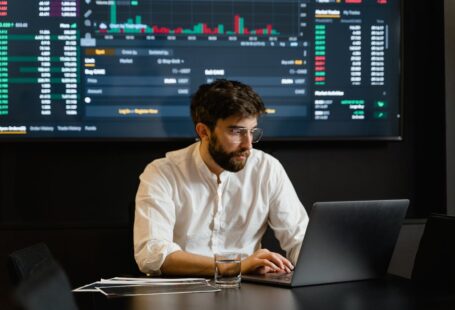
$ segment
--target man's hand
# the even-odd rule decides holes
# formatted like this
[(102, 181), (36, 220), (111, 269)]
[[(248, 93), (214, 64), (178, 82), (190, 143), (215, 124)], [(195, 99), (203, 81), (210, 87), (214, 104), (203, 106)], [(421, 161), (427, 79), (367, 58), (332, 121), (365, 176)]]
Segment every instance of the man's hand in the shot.
[(284, 272), (289, 273), (294, 268), (290, 261), (278, 253), (272, 252), (266, 249), (259, 249), (254, 253), (250, 256), (243, 260), (241, 264), (242, 273), (246, 274), (249, 273), (256, 273), (263, 274), (271, 272)]

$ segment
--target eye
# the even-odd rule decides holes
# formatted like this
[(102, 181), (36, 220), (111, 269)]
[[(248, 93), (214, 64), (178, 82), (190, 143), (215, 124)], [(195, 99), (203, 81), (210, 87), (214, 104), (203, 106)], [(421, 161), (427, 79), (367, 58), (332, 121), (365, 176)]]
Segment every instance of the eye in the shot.
[(244, 130), (244, 128), (231, 128), (231, 133), (235, 135), (239, 135), (243, 134)]

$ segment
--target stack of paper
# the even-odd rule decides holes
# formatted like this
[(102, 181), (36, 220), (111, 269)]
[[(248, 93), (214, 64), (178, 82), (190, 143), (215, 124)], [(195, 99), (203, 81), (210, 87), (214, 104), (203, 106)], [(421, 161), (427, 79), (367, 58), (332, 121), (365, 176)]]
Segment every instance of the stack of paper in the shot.
[(115, 277), (110, 279), (102, 279), (99, 281), (88, 284), (73, 290), (73, 292), (100, 292), (107, 296), (130, 296), (145, 295), (168, 294), (190, 293), (205, 292), (216, 292), (221, 290), (211, 285), (207, 279), (201, 278), (135, 278)]

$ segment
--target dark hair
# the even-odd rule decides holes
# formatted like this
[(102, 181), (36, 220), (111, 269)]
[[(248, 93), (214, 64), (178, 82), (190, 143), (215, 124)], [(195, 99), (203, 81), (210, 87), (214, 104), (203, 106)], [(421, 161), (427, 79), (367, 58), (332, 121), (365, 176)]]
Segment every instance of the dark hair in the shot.
[(212, 131), (219, 119), (225, 119), (232, 116), (246, 117), (253, 116), (258, 116), (265, 112), (264, 104), (260, 96), (249, 86), (237, 81), (231, 81), (223, 79), (219, 79), (209, 84), (204, 84), (200, 86), (196, 93), (192, 96), (191, 103), (191, 115), (195, 125), (200, 122), (207, 125)]

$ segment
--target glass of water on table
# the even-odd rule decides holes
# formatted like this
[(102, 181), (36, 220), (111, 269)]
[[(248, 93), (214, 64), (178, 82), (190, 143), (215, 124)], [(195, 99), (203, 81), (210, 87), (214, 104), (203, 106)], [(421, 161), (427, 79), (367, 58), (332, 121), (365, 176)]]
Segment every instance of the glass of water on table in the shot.
[(215, 268), (214, 277), (215, 285), (220, 288), (239, 288), (241, 280), (241, 254), (232, 252), (221, 252), (214, 255), (215, 264)]

